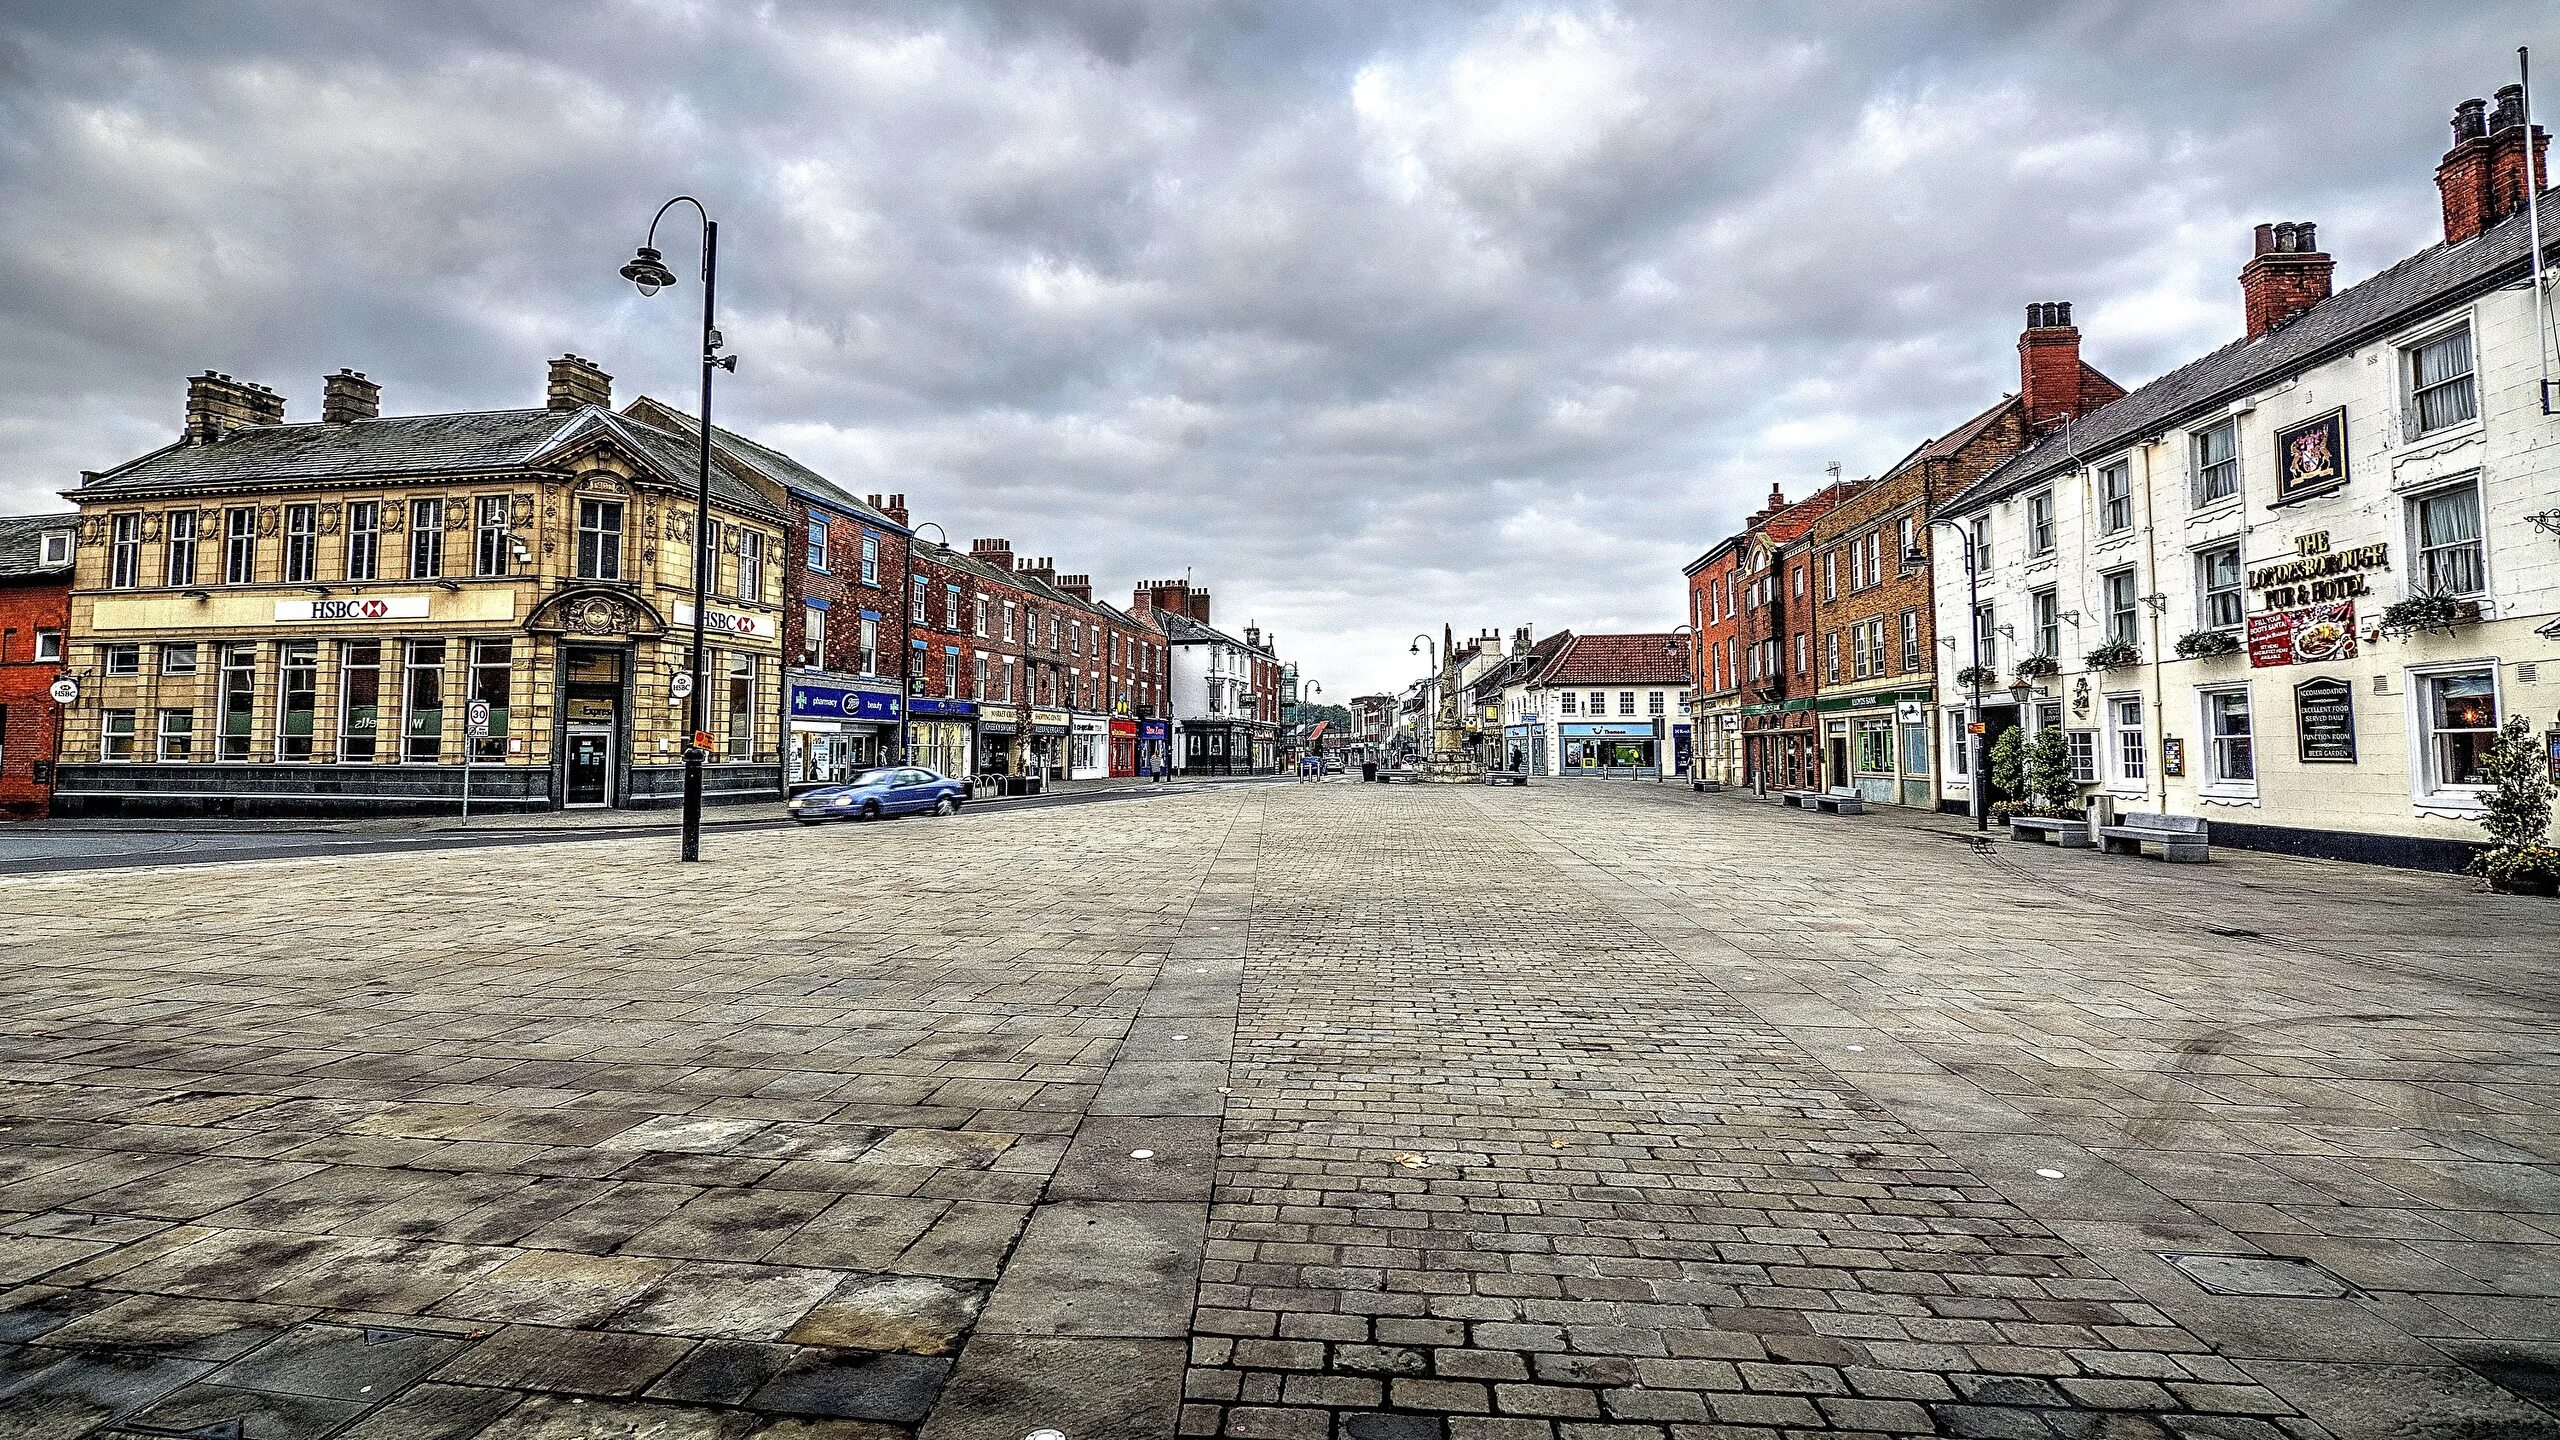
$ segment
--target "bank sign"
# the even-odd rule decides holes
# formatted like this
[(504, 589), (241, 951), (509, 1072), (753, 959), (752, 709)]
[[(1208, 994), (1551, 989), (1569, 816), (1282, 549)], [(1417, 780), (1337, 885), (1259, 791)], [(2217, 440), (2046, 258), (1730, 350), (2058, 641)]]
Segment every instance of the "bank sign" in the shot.
[[(748, 638), (770, 638), (778, 632), (778, 623), (774, 617), (716, 609), (705, 611), (704, 626), (706, 632)], [(693, 624), (694, 608), (690, 603), (678, 601), (673, 608), (673, 621), (676, 628), (688, 628)]]
[(795, 682), (790, 686), (789, 705), (793, 719), (828, 720), (850, 720), (892, 723), (899, 717), (899, 698), (895, 693), (805, 682)]
[(357, 624), (388, 619), (425, 619), (430, 614), (430, 597), (423, 595), (387, 595), (334, 599), (277, 600), (274, 604), (274, 620), (281, 623)]

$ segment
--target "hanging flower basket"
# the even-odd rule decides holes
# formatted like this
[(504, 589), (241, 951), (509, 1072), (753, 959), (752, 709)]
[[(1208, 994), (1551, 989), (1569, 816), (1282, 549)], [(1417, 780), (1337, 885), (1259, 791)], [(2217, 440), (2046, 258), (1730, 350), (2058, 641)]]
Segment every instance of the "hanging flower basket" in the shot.
[(2182, 659), (2201, 659), (2233, 654), (2242, 649), (2240, 640), (2227, 631), (2215, 629), (2193, 631), (2180, 637), (2174, 647), (2175, 656)]
[(2375, 626), (2381, 636), (2400, 638), (2431, 630), (2452, 633), (2458, 625), (2479, 621), (2481, 614), (2479, 603), (2436, 592), (2422, 592), (2393, 603), (2384, 609)]
[(1994, 688), (1999, 687), (1999, 677), (1992, 669), (1980, 666), (1968, 666), (1958, 672), (1954, 680), (1959, 689)]
[(2110, 671), (2141, 664), (2141, 656), (2138, 647), (2130, 641), (2115, 640), (2104, 643), (2084, 656), (2085, 667), (2094, 671)]
[(2033, 655), (2019, 661), (2015, 671), (2016, 678), (2023, 684), (2058, 675), (2060, 668), (2059, 662), (2054, 657), (2043, 655)]

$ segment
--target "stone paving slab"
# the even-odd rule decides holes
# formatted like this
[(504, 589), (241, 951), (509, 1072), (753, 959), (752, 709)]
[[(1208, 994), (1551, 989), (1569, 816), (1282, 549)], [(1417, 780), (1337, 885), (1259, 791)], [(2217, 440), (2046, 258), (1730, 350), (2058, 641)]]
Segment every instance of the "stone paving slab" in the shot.
[(2560, 1125), (2553, 1120), (2560, 911), (2431, 876), (2223, 852), (2209, 868), (1971, 846), (1938, 818), (1877, 813), (1841, 824), (1663, 786), (1593, 784), (1495, 791), (1331, 785), (1244, 787), (929, 825), (717, 835), (698, 870), (669, 865), (657, 839), (0, 880), (0, 1410), (0, 1435), (478, 1440), (1013, 1440), (1045, 1427), (1079, 1440), (1186, 1435), (1361, 1440), (1770, 1440), (1817, 1434), (2075, 1437), (2560, 1436)]

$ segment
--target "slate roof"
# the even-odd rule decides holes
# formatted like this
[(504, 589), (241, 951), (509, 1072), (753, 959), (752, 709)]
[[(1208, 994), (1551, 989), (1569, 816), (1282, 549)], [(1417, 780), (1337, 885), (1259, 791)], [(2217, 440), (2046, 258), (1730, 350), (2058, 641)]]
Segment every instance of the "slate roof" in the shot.
[(1578, 685), (1686, 685), (1691, 683), (1688, 652), (1679, 635), (1671, 632), (1576, 635), (1531, 683), (1543, 686)]
[(1276, 657), (1262, 647), (1251, 645), (1239, 638), (1181, 614), (1165, 611), (1157, 613), (1164, 617), (1166, 634), (1172, 643), (1204, 643), (1212, 640), (1235, 646), (1276, 662)]
[[(105, 472), (67, 494), (84, 501), (114, 495), (334, 481), (502, 474), (539, 469), (551, 453), (599, 433), (608, 434), (674, 483), (690, 481), (697, 460), (688, 437), (649, 427), (594, 405), (571, 411), (528, 409), (378, 418), (341, 423), (311, 422), (241, 428), (210, 444), (173, 444)], [(779, 519), (772, 505), (751, 487), (715, 467), (711, 485), (717, 501), (738, 512)]]
[(72, 511), (36, 515), (0, 517), (0, 580), (14, 580), (68, 577), (73, 569), (69, 560), (48, 567), (42, 560), (42, 537), (50, 532), (71, 533), (79, 518)]
[[(1970, 509), (2205, 414), (2214, 408), (2453, 305), (2523, 277), (2530, 265), (2529, 217), (2522, 209), (2462, 245), (2435, 244), (2322, 301), (2262, 337), (2235, 341), (2131, 391), (2125, 397), (2050, 431), (1950, 501), (1946, 510)], [(2560, 189), (2538, 197), (2546, 236), (2545, 264), (2560, 250)]]
[(1532, 644), (1525, 650), (1513, 653), (1479, 677), (1471, 688), (1478, 693), (1496, 693), (1508, 685), (1531, 683), (1537, 674), (1573, 637), (1573, 631), (1560, 631)]
[[(897, 533), (906, 533), (906, 528), (825, 477), (787, 454), (719, 426), (713, 426), (715, 448), (735, 463), (755, 471), (779, 487), (799, 492), (821, 505)], [(698, 419), (653, 397), (641, 396), (624, 408), (625, 417), (680, 434), (691, 444), (700, 431)]]

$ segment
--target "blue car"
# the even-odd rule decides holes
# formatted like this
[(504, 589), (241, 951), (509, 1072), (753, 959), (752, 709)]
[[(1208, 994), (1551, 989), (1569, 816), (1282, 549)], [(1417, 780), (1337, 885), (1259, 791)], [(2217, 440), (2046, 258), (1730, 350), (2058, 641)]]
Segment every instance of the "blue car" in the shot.
[(793, 797), (789, 802), (791, 817), (807, 825), (833, 819), (871, 820), (891, 815), (926, 812), (942, 815), (955, 814), (967, 797), (967, 785), (918, 766), (891, 766), (865, 770), (846, 783), (815, 788)]

